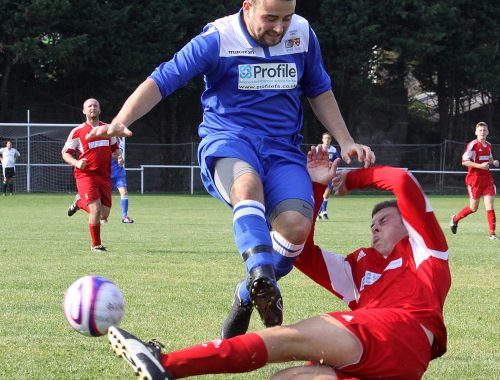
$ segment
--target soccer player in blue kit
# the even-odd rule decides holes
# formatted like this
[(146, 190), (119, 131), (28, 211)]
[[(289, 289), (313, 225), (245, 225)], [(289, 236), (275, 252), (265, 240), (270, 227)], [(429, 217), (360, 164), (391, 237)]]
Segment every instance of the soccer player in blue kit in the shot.
[(128, 224), (135, 223), (128, 215), (128, 204), (129, 206), (128, 197), (128, 193), (126, 177), (126, 171), (124, 166), (120, 166), (117, 161), (112, 158), (111, 161), (111, 180), (113, 189), (117, 189), (120, 195), (122, 216), (121, 217), (122, 223)]
[(303, 115), (301, 95), (306, 97), (318, 119), (337, 141), (341, 149), (343, 159), (348, 165), (354, 157), (368, 166), (375, 162), (375, 156), (369, 147), (355, 143), (347, 129), (332, 91), (330, 79), (323, 66), (319, 43), (307, 20), (295, 14), (296, 0), (244, 0), (239, 12), (210, 23), (167, 62), (160, 64), (148, 78), (130, 95), (117, 115), (109, 125), (93, 130), (89, 136), (131, 136), (130, 125), (150, 111), (157, 103), (196, 76), (204, 75), (205, 89), (202, 95), (203, 119), (199, 127), (200, 144), (198, 154), (202, 180), (209, 193), (232, 207), (234, 236), (237, 248), (246, 266), (247, 277), (236, 285), (232, 308), (222, 327), (221, 334), (224, 339), (246, 333), (253, 308), (257, 309), (265, 326), (269, 327), (282, 324), (283, 303), (277, 280), (291, 271), (294, 262), (301, 252), (312, 225), (314, 199), (311, 181), (306, 166), (306, 157), (300, 149)]
[[(331, 145), (332, 141), (332, 136), (328, 132), (324, 132), (322, 136), (322, 145), (323, 149), (327, 150), (329, 155), (329, 161), (332, 162), (337, 158), (340, 158), (340, 154), (335, 147)], [(330, 182), (325, 190), (323, 197), (323, 201), (320, 207), (317, 219), (325, 219), (325, 220), (329, 219), (327, 210), (328, 202), (331, 192), (333, 188), (333, 182)]]

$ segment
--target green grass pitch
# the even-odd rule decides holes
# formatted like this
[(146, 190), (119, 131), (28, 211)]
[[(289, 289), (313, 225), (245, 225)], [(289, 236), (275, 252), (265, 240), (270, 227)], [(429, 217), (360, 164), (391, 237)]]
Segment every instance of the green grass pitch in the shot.
[[(137, 221), (133, 225), (120, 223), (119, 197), (114, 195), (115, 204), (108, 224), (102, 227), (102, 240), (109, 250), (106, 254), (91, 253), (86, 213), (80, 211), (69, 219), (65, 212), (74, 195), (17, 194), (0, 198), (0, 374), (3, 379), (134, 379), (133, 373), (127, 364), (113, 355), (105, 337), (95, 338), (84, 337), (70, 328), (63, 315), (62, 303), (65, 290), (75, 280), (83, 275), (94, 274), (110, 278), (122, 289), (126, 304), (122, 326), (143, 339), (158, 338), (171, 350), (217, 338), (220, 326), (230, 307), (234, 285), (244, 274), (244, 267), (235, 249), (232, 231), (232, 215), (228, 208), (208, 196), (163, 195), (130, 195), (130, 215)], [(500, 372), (499, 272), (500, 241), (489, 241), (484, 207), (460, 223), (457, 235), (452, 235), (448, 227), (450, 216), (468, 203), (466, 197), (431, 196), (431, 202), (448, 239), (453, 282), (444, 311), (450, 337), (446, 356), (432, 362), (424, 379), (498, 379)], [(346, 253), (369, 244), (370, 211), (373, 203), (388, 198), (371, 194), (332, 199), (329, 205), (330, 220), (318, 222), (317, 243), (335, 252)], [(285, 307), (285, 324), (326, 311), (346, 309), (341, 302), (297, 271), (280, 281)], [(209, 379), (266, 379), (286, 364), (268, 366), (251, 374), (206, 376)], [(259, 317), (253, 314), (250, 331), (262, 328)]]

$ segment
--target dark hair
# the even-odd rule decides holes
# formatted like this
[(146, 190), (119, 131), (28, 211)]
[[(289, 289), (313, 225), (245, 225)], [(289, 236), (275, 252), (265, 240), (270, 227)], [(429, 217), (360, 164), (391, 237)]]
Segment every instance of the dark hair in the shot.
[(373, 217), (373, 216), (383, 209), (390, 207), (394, 207), (398, 209), (399, 212), (399, 209), (396, 200), (389, 200), (381, 202), (377, 204), (376, 204), (372, 210), (372, 219)]

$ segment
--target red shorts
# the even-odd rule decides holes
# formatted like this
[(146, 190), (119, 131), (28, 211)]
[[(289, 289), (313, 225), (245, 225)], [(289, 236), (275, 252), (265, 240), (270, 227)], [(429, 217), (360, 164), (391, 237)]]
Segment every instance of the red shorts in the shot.
[(111, 181), (109, 177), (95, 176), (84, 176), (86, 177), (76, 178), (76, 183), (80, 197), (81, 201), (87, 204), (93, 201), (100, 199), (102, 205), (111, 208), (112, 202), (112, 192)]
[(363, 353), (359, 363), (335, 369), (337, 376), (341, 379), (358, 379), (367, 380), (372, 379), (417, 380), (421, 379), (431, 359), (431, 348), (427, 336), (420, 325), (411, 314), (400, 309), (362, 309), (353, 311), (328, 313), (349, 329), (360, 341), (363, 347)]
[(473, 183), (466, 183), (468, 192), (470, 198), (477, 200), (481, 198), (481, 196), (496, 196), (496, 188), (494, 183), (492, 179), (487, 178), (487, 180), (477, 180)]

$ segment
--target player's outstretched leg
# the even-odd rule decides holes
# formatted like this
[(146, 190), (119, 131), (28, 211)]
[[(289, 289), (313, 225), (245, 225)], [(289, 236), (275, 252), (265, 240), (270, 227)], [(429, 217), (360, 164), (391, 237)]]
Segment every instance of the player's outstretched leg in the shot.
[(162, 345), (155, 341), (145, 343), (130, 333), (118, 327), (111, 326), (108, 331), (108, 338), (109, 342), (117, 356), (121, 357), (131, 365), (136, 375), (145, 380), (170, 380), (172, 378), (164, 368), (161, 363), (160, 355)]
[(75, 214), (79, 209), (78, 205), (78, 201), (80, 198), (79, 194), (77, 193), (73, 201), (69, 207), (68, 208), (67, 212), (68, 216), (71, 216)]
[(221, 328), (221, 338), (225, 339), (244, 334), (247, 332), (253, 309), (253, 306), (251, 302), (244, 302), (240, 294), (240, 292), (245, 285), (247, 281), (243, 280), (237, 284), (234, 293), (232, 307)]
[(282, 324), (282, 303), (273, 266), (273, 245), (265, 215), (265, 208), (262, 203), (252, 200), (239, 201), (233, 208), (233, 225), (236, 244), (245, 264), (247, 275), (246, 287), (240, 290), (241, 299), (246, 303), (251, 302), (257, 309), (266, 327), (276, 326)]

